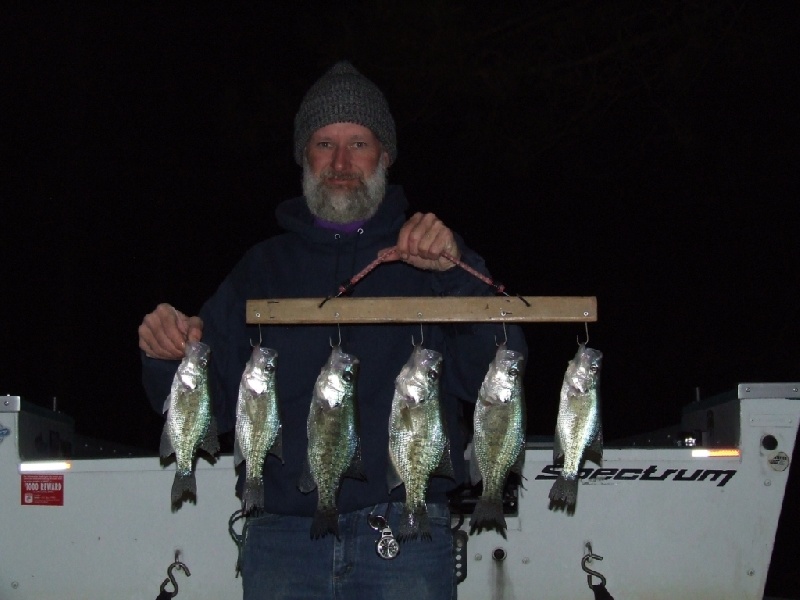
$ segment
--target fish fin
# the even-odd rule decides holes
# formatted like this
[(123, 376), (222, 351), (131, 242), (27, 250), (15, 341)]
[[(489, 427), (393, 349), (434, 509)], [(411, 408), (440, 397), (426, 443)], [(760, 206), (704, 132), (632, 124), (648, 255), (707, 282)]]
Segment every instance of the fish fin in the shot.
[(591, 455), (591, 459), (598, 465), (602, 465), (603, 445), (603, 440), (602, 427), (598, 424), (598, 429), (593, 439), (587, 449), (586, 452)]
[(360, 440), (357, 440), (356, 447), (353, 456), (349, 465), (345, 472), (343, 473), (343, 477), (347, 477), (363, 481), (367, 481), (366, 474), (365, 476), (361, 454), (361, 447)]
[(173, 505), (176, 505), (180, 503), (183, 497), (187, 495), (196, 499), (197, 493), (195, 473), (192, 471), (187, 474), (183, 474), (176, 472), (171, 491), (171, 500)]
[(387, 486), (390, 493), (396, 488), (404, 483), (397, 470), (393, 462), (390, 459), (387, 469)]
[(569, 507), (574, 506), (576, 502), (578, 490), (578, 477), (567, 479), (560, 473), (550, 490), (549, 497), (554, 504), (564, 504)]
[(525, 460), (525, 444), (524, 439), (520, 446), (519, 451), (517, 457), (514, 462), (509, 470), (521, 476), (522, 478), (522, 474)]
[(220, 450), (219, 440), (218, 437), (216, 420), (212, 417), (205, 435), (199, 447), (211, 455), (217, 454)]
[(166, 414), (171, 406), (171, 397), (172, 397), (171, 393), (167, 395), (165, 402), (162, 409), (162, 414)]
[(411, 417), (411, 410), (408, 406), (404, 405), (400, 409), (400, 416), (402, 420), (403, 425), (403, 429), (407, 431), (414, 431), (414, 426)]
[(160, 442), (160, 448), (159, 453), (161, 458), (166, 458), (175, 453), (170, 439), (169, 432), (169, 424), (165, 422), (165, 423)]
[(561, 461), (563, 461), (565, 455), (561, 438), (561, 437), (559, 432), (557, 428), (554, 436), (553, 455), (553, 460), (554, 464), (558, 464)]
[(472, 485), (476, 485), (483, 480), (476, 452), (474, 442), (471, 442), (469, 450), (468, 461), (470, 482)]
[(283, 455), (282, 432), (282, 427), (279, 426), (275, 439), (272, 446), (268, 452), (268, 454), (272, 454), (282, 461), (284, 464)]
[(316, 489), (317, 485), (313, 478), (307, 458), (304, 463), (303, 469), (298, 481), (297, 486), (302, 493), (307, 494)]
[(502, 501), (498, 500), (491, 500), (482, 496), (478, 500), (470, 520), (470, 532), (493, 529), (499, 531), (505, 536), (505, 532), (507, 525), (504, 517)]
[(442, 455), (438, 464), (431, 474), (431, 476), (445, 477), (454, 480), (456, 479), (451, 456), (449, 439), (445, 445)]
[(334, 534), (339, 540), (338, 515), (337, 509), (316, 510), (312, 522), (310, 535), (312, 539), (318, 539), (324, 537), (329, 533)]
[(244, 461), (244, 455), (241, 449), (238, 437), (234, 440), (234, 454), (233, 458), (234, 462), (234, 466), (238, 466), (240, 464)]
[(263, 508), (264, 504), (264, 492), (263, 479), (260, 477), (257, 478), (249, 479), (246, 480), (242, 499), (244, 506), (245, 512), (248, 513), (254, 508)]

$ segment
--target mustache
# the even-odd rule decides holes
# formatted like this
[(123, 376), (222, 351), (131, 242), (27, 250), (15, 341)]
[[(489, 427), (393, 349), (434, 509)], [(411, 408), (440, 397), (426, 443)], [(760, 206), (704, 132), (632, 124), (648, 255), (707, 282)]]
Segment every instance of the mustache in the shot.
[(362, 174), (354, 172), (338, 172), (331, 169), (326, 169), (318, 175), (320, 181), (329, 180), (337, 180), (341, 181), (350, 180), (359, 180), (362, 184), (366, 182)]

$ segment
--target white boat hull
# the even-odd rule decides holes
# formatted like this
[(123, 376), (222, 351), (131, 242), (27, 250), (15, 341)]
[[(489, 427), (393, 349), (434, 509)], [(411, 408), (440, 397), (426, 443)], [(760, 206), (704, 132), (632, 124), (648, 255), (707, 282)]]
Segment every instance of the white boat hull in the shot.
[[(733, 600), (762, 600), (800, 416), (798, 384), (743, 384), (730, 402), (685, 413), (684, 427), (700, 431), (714, 412), (714, 428), (704, 432), (708, 449), (733, 448), (741, 453), (731, 457), (695, 457), (691, 447), (652, 448), (606, 448), (602, 466), (586, 463), (574, 514), (549, 509), (548, 495), (555, 473), (549, 448), (528, 448), (517, 516), (508, 516), (507, 538), (492, 531), (469, 536), (465, 557), (466, 578), (459, 586), (460, 600), (576, 599), (593, 597), (581, 564), (589, 542), (594, 553), (603, 557), (586, 565), (605, 576), (609, 593), (622, 600), (673, 600), (678, 597)], [(26, 498), (25, 483), (35, 480), (20, 471), (24, 462), (19, 455), (19, 410), (0, 411), (0, 429), (6, 432), (0, 447), (0, 600), (84, 600), (88, 599), (153, 600), (177, 551), (192, 575), (174, 571), (181, 597), (197, 600), (241, 597), (241, 580), (235, 577), (237, 550), (228, 530), (228, 519), (241, 505), (233, 493), (235, 478), (231, 456), (222, 456), (214, 467), (200, 459), (197, 470), (198, 502), (172, 512), (168, 500), (175, 466), (162, 467), (157, 457), (71, 460), (68, 471), (45, 470), (43, 482), (56, 489)], [(61, 500), (60, 506), (35, 504)]]

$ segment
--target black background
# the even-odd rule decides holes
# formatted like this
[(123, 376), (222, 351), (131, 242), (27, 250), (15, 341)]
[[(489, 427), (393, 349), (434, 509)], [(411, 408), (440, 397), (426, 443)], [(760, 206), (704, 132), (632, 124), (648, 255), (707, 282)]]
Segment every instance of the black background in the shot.
[[(292, 160), (292, 119), (309, 85), (336, 60), (346, 58), (383, 89), (397, 122), (398, 156), (389, 180), (404, 185), (414, 210), (434, 212), (485, 257), (496, 279), (520, 295), (597, 296), (599, 320), (589, 326), (590, 345), (604, 351), (603, 417), (606, 440), (678, 423), (682, 406), (748, 382), (799, 381), (798, 318), (798, 95), (797, 2), (653, 2), (537, 2), (513, 9), (445, 2), (278, 3), (274, 6), (172, 3), (100, 4), (37, 3), (28, 8), (0, 9), (2, 85), (0, 118), (3, 317), (0, 323), (0, 391), (49, 406), (57, 396), (59, 409), (75, 418), (78, 432), (156, 450), (162, 419), (151, 411), (140, 386), (136, 330), (144, 314), (165, 301), (192, 315), (248, 247), (276, 232), (275, 204), (300, 192), (300, 170)], [(530, 433), (552, 435), (563, 371), (585, 333), (581, 324), (525, 325), (532, 354), (526, 373)], [(797, 474), (790, 480), (767, 592), (786, 596), (793, 594), (787, 574), (798, 545), (786, 515), (797, 513)]]

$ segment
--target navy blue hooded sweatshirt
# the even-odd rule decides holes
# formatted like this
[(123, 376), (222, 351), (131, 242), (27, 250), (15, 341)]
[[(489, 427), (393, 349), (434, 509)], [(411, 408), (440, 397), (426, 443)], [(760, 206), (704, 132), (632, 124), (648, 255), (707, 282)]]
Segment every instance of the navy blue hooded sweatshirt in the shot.
[[(327, 297), (376, 258), (379, 251), (395, 246), (408, 204), (401, 187), (391, 185), (377, 213), (356, 232), (345, 234), (316, 226), (303, 196), (280, 203), (275, 215), (286, 232), (264, 241), (249, 250), (198, 313), (204, 322), (203, 341), (211, 347), (210, 372), (212, 399), (220, 433), (234, 429), (239, 382), (254, 342), (278, 351), (277, 390), (282, 426), (284, 464), (269, 454), (264, 465), (265, 511), (278, 514), (313, 516), (317, 502), (316, 491), (305, 495), (297, 489), (307, 450), (306, 424), (314, 383), (339, 336), (337, 325), (263, 325), (259, 328), (244, 321), (247, 299)], [(501, 325), (463, 323), (443, 325), (395, 324), (341, 325), (341, 349), (359, 359), (358, 412), (363, 464), (367, 481), (343, 478), (337, 504), (341, 513), (389, 501), (404, 501), (403, 485), (389, 493), (387, 482), (389, 418), (395, 379), (413, 351), (412, 340), (443, 353), (441, 392), (451, 443), (451, 454), (458, 482), (439, 477), (432, 477), (427, 496), (429, 502), (446, 502), (446, 493), (465, 477), (463, 425), (458, 424), (461, 414), (460, 401), (475, 403), (481, 383), (495, 354), (497, 342), (506, 338)], [(402, 262), (383, 263), (355, 285), (352, 296), (492, 296), (495, 290), (458, 266), (443, 272), (421, 270)], [(143, 384), (154, 409), (161, 413), (178, 362), (143, 358)], [(488, 276), (483, 260), (457, 238), (463, 261)], [(528, 354), (520, 327), (507, 325), (508, 348)]]

